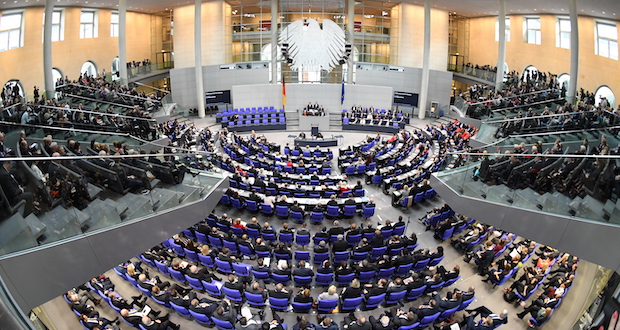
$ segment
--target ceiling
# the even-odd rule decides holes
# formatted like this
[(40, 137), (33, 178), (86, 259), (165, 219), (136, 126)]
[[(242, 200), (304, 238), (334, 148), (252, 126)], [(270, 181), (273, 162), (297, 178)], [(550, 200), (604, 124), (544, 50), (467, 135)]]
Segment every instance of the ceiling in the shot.
[[(494, 16), (498, 15), (498, 0), (431, 0), (431, 6), (435, 8), (455, 12), (459, 15), (469, 17)], [(569, 15), (568, 5), (569, 0), (506, 0), (506, 14), (550, 14)], [(580, 15), (584, 15), (607, 19), (620, 20), (620, 0), (577, 0), (577, 6)], [(177, 6), (193, 4), (194, 0), (127, 0), (127, 10), (148, 13), (156, 13), (163, 12)], [(70, 6), (104, 8), (114, 9), (118, 7), (118, 2), (114, 0), (53, 0), (54, 4), (59, 7)], [(34, 6), (43, 6), (46, 0), (0, 0), (0, 10), (13, 9)], [(339, 2), (346, 4), (346, 0), (279, 0), (290, 5), (301, 4), (317, 4)], [(268, 4), (270, 0), (230, 0), (230, 4)], [(402, 0), (398, 1), (387, 1), (382, 4), (385, 8), (401, 2), (423, 5), (425, 0)], [(371, 1), (357, 0), (356, 4), (362, 1), (376, 5), (380, 1)]]

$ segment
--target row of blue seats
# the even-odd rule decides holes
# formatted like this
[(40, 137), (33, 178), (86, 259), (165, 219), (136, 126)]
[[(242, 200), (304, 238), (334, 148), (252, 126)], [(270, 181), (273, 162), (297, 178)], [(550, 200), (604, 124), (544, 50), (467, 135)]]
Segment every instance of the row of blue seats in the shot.
[[(227, 122), (227, 125), (228, 126), (222, 126), (224, 127), (233, 128), (237, 126), (241, 126), (246, 125), (246, 126), (255, 125), (268, 125), (285, 124), (286, 122), (286, 118), (284, 117), (278, 117), (280, 118), (264, 119), (260, 120), (256, 119), (252, 120), (243, 120), (231, 121)], [(223, 125), (226, 125), (224, 122)]]
[[(391, 126), (395, 128), (403, 128), (405, 127), (405, 123), (403, 122), (391, 122)], [(348, 117), (344, 117), (342, 121), (342, 124), (345, 125), (349, 125), (349, 121), (350, 121)], [(367, 126), (372, 127), (376, 125), (370, 124), (356, 124), (362, 126)], [(378, 120), (377, 123), (378, 125)]]
[[(247, 191), (255, 190), (257, 192), (271, 196), (284, 195), (297, 198), (330, 198), (334, 194), (336, 197), (345, 198), (351, 193), (354, 197), (365, 197), (365, 189), (360, 189), (345, 191), (338, 193), (331, 191), (304, 189), (310, 187), (301, 187), (301, 191), (292, 192), (278, 189), (280, 188), (273, 188), (258, 186), (248, 186), (248, 184), (242, 182), (238, 182), (232, 179), (229, 179), (230, 188), (236, 188)], [(310, 185), (316, 187), (320, 185), (320, 180), (310, 180)], [(304, 185), (298, 182), (297, 185)]]
[[(164, 307), (176, 311), (179, 315), (189, 319), (193, 319), (198, 323), (207, 326), (216, 326), (222, 330), (234, 330), (234, 327), (227, 321), (222, 321), (194, 311), (183, 306), (178, 305), (173, 302), (165, 302), (152, 295), (152, 292), (141, 287), (135, 279), (130, 276), (115, 269), (116, 273), (122, 278), (129, 282), (137, 289), (157, 303)], [(215, 282), (210, 283), (192, 278), (181, 273), (171, 268), (164, 266), (165, 268), (154, 267), (153, 263), (149, 260), (144, 258), (141, 256), (143, 261), (145, 261), (154, 268), (158, 269), (161, 273), (170, 277), (182, 283), (189, 283), (191, 287), (200, 291), (205, 291), (210, 294), (213, 292), (219, 292), (219, 288)], [(140, 326), (141, 330), (146, 330), (141, 324)], [(284, 329), (287, 329), (286, 324), (283, 324)], [(216, 297), (221, 299), (221, 294)], [(132, 327), (134, 326), (124, 321)], [(221, 287), (222, 284), (218, 282)]]
[[(414, 300), (425, 294), (437, 291), (449, 286), (458, 281), (459, 277), (443, 282), (428, 285), (413, 289), (387, 293), (375, 296), (328, 301), (318, 307), (319, 312), (329, 312), (333, 310), (340, 304), (340, 311), (347, 312), (360, 308), (363, 300), (365, 309), (374, 309), (383, 303), (387, 305), (392, 305), (403, 299)], [(206, 292), (215, 297), (225, 297), (231, 301), (240, 302), (246, 301), (252, 306), (261, 308), (266, 306), (266, 299), (262, 295), (234, 290), (224, 287), (222, 282), (215, 281), (209, 282), (197, 280), (172, 269), (159, 262), (154, 263), (141, 256), (143, 260), (164, 274), (182, 283), (188, 283), (192, 288)], [(327, 286), (334, 284), (334, 274), (325, 274), (317, 273), (315, 279), (309, 276), (304, 277), (272, 274), (251, 269), (249, 264), (223, 262), (216, 257), (214, 263), (206, 265), (223, 273), (234, 274), (241, 276), (252, 276), (256, 279), (266, 281), (286, 284), (293, 280), (296, 286), (310, 286), (314, 281), (316, 285)], [(356, 276), (361, 283), (369, 283), (380, 278), (390, 278), (394, 275), (399, 276), (404, 276), (412, 270), (411, 265), (401, 265), (395, 272), (394, 267), (383, 270), (336, 276), (336, 284), (343, 286), (349, 285)], [(290, 310), (289, 299), (285, 298), (269, 298), (269, 304), (272, 309)], [(312, 303), (292, 306), (293, 311), (306, 312), (312, 308)], [(430, 265), (437, 265), (444, 257), (431, 264), (426, 261), (420, 270)], [(474, 300), (471, 299), (462, 303), (459, 307), (465, 308)], [(449, 316), (457, 310), (442, 311), (442, 314)], [(135, 283), (135, 279), (124, 276), (128, 281)], [(399, 273), (403, 267), (409, 269), (405, 272)], [(145, 290), (138, 286), (139, 289), (147, 294)]]
[[(225, 225), (219, 222), (211, 214), (204, 219), (210, 227), (215, 227), (223, 233), (228, 233), (232, 232), (235, 236), (240, 237), (246, 233), (250, 239), (262, 238), (264, 240), (274, 243), (278, 241), (287, 244), (293, 244), (293, 239), (297, 245), (305, 246), (310, 244), (310, 234), (304, 234), (278, 233), (280, 234), (262, 232), (256, 229), (250, 228), (241, 228)], [(380, 229), (382, 237), (385, 240), (394, 235), (401, 237), (406, 233), (406, 225), (398, 225), (392, 228)], [(377, 235), (373, 232), (359, 235), (347, 235), (346, 237), (348, 242), (353, 245), (359, 242), (363, 237), (370, 241)], [(197, 232), (193, 232), (189, 230), (182, 231), (186, 237), (196, 240), (203, 244), (209, 244), (204, 234)], [(313, 241), (315, 245), (319, 245), (320, 241), (332, 242), (337, 240), (337, 235), (327, 238), (315, 237)], [(409, 252), (414, 250), (417, 245), (408, 247)]]
[[(243, 201), (237, 198), (223, 194), (219, 202), (224, 205), (231, 206), (239, 210), (246, 209), (253, 212), (261, 212), (265, 215), (270, 216), (274, 214), (274, 207), (270, 204), (264, 203), (260, 203), (250, 200)], [(325, 216), (332, 218), (339, 218), (343, 217), (350, 218), (354, 217), (358, 212), (357, 205), (344, 205), (342, 212), (340, 207), (328, 205), (325, 212), (310, 211), (310, 221), (314, 224), (318, 224), (323, 222)], [(290, 215), (292, 220), (300, 223), (305, 221), (306, 213), (295, 211), (291, 211), (289, 206), (275, 205), (275, 214), (280, 218), (288, 219)], [(366, 219), (374, 216), (375, 210), (375, 206), (367, 206), (362, 205), (359, 215)]]
[(237, 115), (237, 117), (234, 117), (230, 115), (222, 115), (221, 118), (221, 122), (225, 123), (232, 120), (257, 119), (267, 119), (280, 117), (284, 117), (286, 115), (283, 113), (277, 113), (273, 113), (251, 114), (241, 115)]
[(409, 204), (417, 204), (427, 199), (429, 199), (433, 198), (437, 194), (435, 190), (431, 188), (423, 192), (418, 193), (414, 196), (407, 196), (401, 200), (400, 205), (403, 207), (407, 208)]
[(228, 109), (222, 109), (218, 114), (217, 112), (216, 116), (232, 115), (237, 114), (246, 114), (251, 113), (249, 114), (263, 113), (284, 112), (284, 109), (277, 109), (273, 106), (269, 106), (271, 107), (252, 107)]

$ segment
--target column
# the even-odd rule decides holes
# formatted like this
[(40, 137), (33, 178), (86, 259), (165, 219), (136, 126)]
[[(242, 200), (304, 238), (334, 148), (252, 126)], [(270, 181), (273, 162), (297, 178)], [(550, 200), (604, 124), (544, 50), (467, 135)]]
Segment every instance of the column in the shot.
[(579, 44), (578, 21), (578, 15), (576, 3), (576, 0), (569, 0), (569, 6), (571, 29), (571, 42), (570, 46), (571, 50), (570, 77), (569, 83), (567, 91), (567, 100), (572, 104), (574, 103), (577, 95), (577, 86), (579, 70), (578, 71), (579, 59)]
[(194, 33), (195, 66), (196, 86), (196, 91), (198, 115), (201, 119), (205, 117), (205, 104), (203, 80), (202, 63), (202, 29), (202, 0), (195, 0), (195, 10)]
[(119, 65), (120, 79), (123, 84), (127, 84), (128, 82), (127, 62), (126, 51), (126, 4), (127, 0), (119, 0), (119, 26), (118, 49)]
[(354, 21), (355, 11), (355, 0), (348, 0), (347, 7), (348, 10), (347, 15), (347, 32), (351, 46), (351, 53), (347, 62), (347, 76), (346, 78), (347, 84), (353, 84), (353, 70), (355, 64), (353, 60), (354, 50), (354, 25), (355, 19)]
[(503, 88), (504, 70), (504, 66), (506, 55), (506, 40), (505, 33), (506, 27), (505, 0), (499, 0), (499, 11), (498, 20), (499, 26), (498, 31), (499, 37), (497, 70), (496, 77), (496, 82), (495, 87), (498, 91)]
[(423, 69), (421, 85), (421, 91), (419, 100), (420, 102), (418, 106), (419, 110), (418, 117), (420, 119), (424, 119), (428, 101), (428, 89), (430, 70), (430, 50), (431, 18), (431, 13), (430, 0), (425, 0), (424, 11), (424, 37), (423, 60)]
[(271, 0), (271, 54), (271, 65), (272, 69), (271, 74), (271, 80), (272, 84), (277, 84), (277, 78), (278, 74), (277, 69), (277, 65), (278, 63), (277, 58), (279, 50), (278, 33), (278, 21), (279, 17), (278, 4), (278, 0)]
[(44, 76), (44, 90), (46, 98), (50, 99), (54, 97), (55, 89), (55, 83), (53, 78), (52, 49), (52, 22), (54, 6), (54, 0), (47, 0), (45, 7), (45, 15), (43, 37), (43, 54)]

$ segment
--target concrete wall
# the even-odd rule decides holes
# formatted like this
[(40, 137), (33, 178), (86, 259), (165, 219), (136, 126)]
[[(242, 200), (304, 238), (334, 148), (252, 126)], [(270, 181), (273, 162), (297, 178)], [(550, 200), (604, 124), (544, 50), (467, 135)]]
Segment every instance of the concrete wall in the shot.
[[(570, 73), (570, 50), (556, 47), (556, 29), (557, 15), (540, 15), (541, 23), (541, 45), (527, 44), (523, 37), (523, 22), (526, 17), (519, 15), (510, 15), (511, 22), (510, 39), (507, 43), (506, 60), (510, 70), (521, 72), (527, 65), (532, 65), (544, 72), (551, 72), (555, 74)], [(618, 61), (600, 56), (595, 54), (595, 18), (582, 16), (579, 20), (579, 43), (580, 53), (578, 87), (594, 92), (599, 85), (608, 85), (616, 94), (620, 92), (620, 77), (618, 69)], [(471, 63), (483, 65), (493, 65), (497, 64), (498, 43), (495, 39), (495, 28), (496, 16), (470, 19), (470, 41), (469, 50)]]
[(118, 265), (119, 261), (126, 260), (167, 239), (201, 220), (215, 207), (224, 191), (228, 188), (228, 180), (222, 180), (221, 184), (204, 200), (176, 209), (152, 215), (141, 220), (121, 224), (115, 228), (77, 237), (73, 239), (32, 251), (0, 258), (0, 276), (22, 310), (28, 311), (61, 294), (78, 283), (83, 283)]
[[(225, 63), (231, 61), (230, 56), (230, 50), (226, 50), (227, 38), (225, 31), (226, 24), (225, 20), (230, 10), (230, 6), (225, 2), (220, 0), (203, 2), (201, 11), (202, 17), (202, 65), (208, 65)], [(181, 68), (194, 67), (194, 21), (195, 9), (193, 4), (174, 8), (174, 36), (175, 68)]]
[[(356, 85), (345, 85), (345, 101), (340, 105), (342, 84), (287, 84), (287, 110), (300, 110), (310, 102), (319, 102), (329, 111), (338, 111), (342, 108), (348, 109), (355, 105), (360, 105), (365, 107), (386, 108), (392, 107), (393, 91), (420, 93), (422, 69), (405, 67), (403, 71), (356, 70)], [(282, 88), (281, 84), (269, 85), (269, 72), (268, 68), (248, 69), (220, 70), (220, 65), (203, 66), (203, 78), (205, 91), (232, 90), (232, 95), (234, 107), (272, 106), (280, 108), (282, 104), (281, 98)], [(195, 73), (193, 68), (184, 68), (170, 70), (173, 100), (185, 108), (193, 108), (198, 106), (195, 97)], [(431, 70), (429, 81), (429, 106), (431, 101), (439, 101), (440, 109), (446, 110), (449, 104), (452, 72)]]
[[(356, 70), (356, 84), (383, 86), (392, 87), (393, 91), (408, 92), (419, 94), (421, 91), (421, 84), (422, 68), (405, 67), (403, 71), (388, 71)], [(430, 107), (430, 102), (437, 101), (440, 109), (448, 110), (450, 102), (452, 72), (435, 70), (431, 70), (429, 78), (428, 101)]]
[[(398, 65), (410, 67), (422, 67), (423, 63), (424, 27), (424, 6), (402, 3), (392, 9), (393, 17), (397, 17), (398, 27), (397, 31), (398, 37)], [(430, 49), (431, 55), (430, 64), (430, 68), (434, 70), (447, 70), (449, 27), (448, 12), (443, 10), (431, 9), (431, 40)]]
[[(64, 39), (52, 44), (53, 67), (57, 68), (71, 79), (78, 79), (81, 67), (85, 61), (93, 61), (100, 72), (104, 69), (110, 73), (113, 59), (118, 56), (118, 37), (110, 37), (110, 30), (111, 10), (103, 9), (98, 10), (98, 38), (79, 39), (80, 18), (81, 8), (73, 7), (56, 7), (64, 10)], [(3, 65), (0, 71), (0, 85), (12, 79), (20, 80), (28, 96), (32, 96), (34, 86), (38, 86), (42, 93), (44, 89), (43, 54), (43, 45), (42, 40), (44, 7), (30, 7), (24, 10), (24, 46), (14, 49), (0, 52), (0, 61)], [(127, 12), (127, 60), (141, 61), (151, 57), (151, 15), (132, 12)]]
[(499, 204), (460, 195), (444, 184), (433, 174), (431, 184), (441, 197), (455, 212), (463, 214), (480, 221), (497, 227), (501, 229), (555, 248), (616, 271), (620, 271), (620, 255), (616, 252), (620, 247), (620, 243), (617, 239), (620, 235), (620, 227), (599, 221), (594, 221), (565, 217), (543, 212), (537, 212)]
[[(203, 66), (203, 83), (205, 92), (221, 90), (232, 90), (234, 85), (265, 84), (269, 82), (269, 72), (268, 68), (256, 69), (221, 70), (219, 65)], [(190, 68), (177, 68), (170, 70), (170, 74), (172, 93), (174, 101), (185, 108), (194, 108), (198, 106), (196, 98), (195, 77), (195, 70), (193, 66)]]

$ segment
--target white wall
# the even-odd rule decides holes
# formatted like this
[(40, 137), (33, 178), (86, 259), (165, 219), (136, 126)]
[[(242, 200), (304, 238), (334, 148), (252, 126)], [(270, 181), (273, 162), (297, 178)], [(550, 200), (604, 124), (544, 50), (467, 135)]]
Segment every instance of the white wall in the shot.
[[(202, 21), (202, 65), (220, 64), (228, 62), (229, 52), (224, 49), (226, 44), (225, 29), (225, 25), (230, 28), (230, 24), (226, 25), (224, 21), (229, 5), (221, 0), (204, 2), (201, 9)], [(195, 8), (193, 4), (174, 8), (174, 32), (175, 68), (179, 68), (194, 67), (194, 22)]]
[[(362, 70), (358, 69), (356, 72), (356, 84), (379, 86), (389, 86), (395, 91), (420, 94), (421, 90), (421, 84), (422, 68), (405, 67), (403, 71), (390, 71)], [(428, 94), (428, 106), (430, 106), (430, 102), (435, 101), (439, 102), (440, 109), (446, 110), (449, 105), (451, 92), (452, 72), (434, 70), (430, 70)]]
[[(232, 90), (233, 86), (242, 85), (264, 84), (269, 82), (269, 71), (267, 68), (261, 69), (249, 69), (221, 70), (219, 65), (203, 66), (203, 83), (205, 92), (221, 90)], [(170, 75), (173, 100), (181, 106), (185, 108), (195, 108), (198, 104), (196, 99), (195, 78), (195, 71), (193, 67), (190, 68), (177, 68), (170, 70)]]
[[(355, 85), (345, 85), (345, 102), (341, 107), (341, 98), (342, 84), (287, 84), (286, 88), (287, 100), (286, 111), (296, 111), (305, 107), (310, 102), (317, 102), (325, 108), (329, 112), (340, 113), (342, 108), (349, 108), (354, 104), (389, 109), (391, 106), (393, 95), (393, 89), (390, 87)], [(232, 93), (233, 103), (235, 108), (239, 108), (263, 106), (273, 106), (277, 108), (281, 108), (282, 94), (282, 89), (281, 85), (262, 84), (257, 85), (233, 86)]]
[[(422, 67), (423, 63), (424, 27), (424, 6), (402, 3), (401, 2), (393, 11), (398, 17), (400, 24), (398, 30), (398, 65), (413, 67)], [(431, 39), (430, 50), (431, 56), (429, 69), (447, 71), (449, 33), (448, 31), (449, 25), (448, 12), (443, 10), (431, 9)]]

